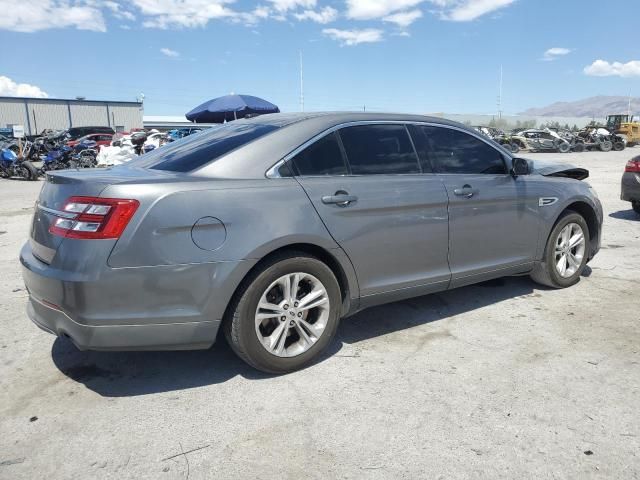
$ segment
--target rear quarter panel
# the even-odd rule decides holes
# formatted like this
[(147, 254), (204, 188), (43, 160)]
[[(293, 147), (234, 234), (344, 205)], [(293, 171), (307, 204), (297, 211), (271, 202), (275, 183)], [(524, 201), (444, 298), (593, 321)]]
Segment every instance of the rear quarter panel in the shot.
[[(103, 192), (103, 197), (138, 198), (142, 205), (133, 220), (115, 246), (108, 261), (109, 266), (116, 268), (168, 265), (259, 259), (279, 247), (294, 243), (310, 243), (329, 250), (338, 248), (319, 218), (299, 184), (293, 179), (272, 179), (268, 180), (234, 180), (203, 182), (188, 184), (114, 185)], [(218, 219), (223, 226), (213, 227), (210, 234), (221, 240), (216, 248), (206, 250), (197, 246), (192, 240), (192, 231), (197, 221), (206, 217)]]

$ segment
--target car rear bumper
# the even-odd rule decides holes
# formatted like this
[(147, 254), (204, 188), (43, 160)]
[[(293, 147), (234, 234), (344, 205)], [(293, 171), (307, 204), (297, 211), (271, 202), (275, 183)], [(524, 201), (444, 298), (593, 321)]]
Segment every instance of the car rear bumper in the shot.
[(640, 174), (629, 172), (625, 172), (623, 175), (621, 185), (621, 200), (625, 201), (638, 202), (640, 201)]
[(31, 244), (27, 243), (20, 253), (24, 283), (29, 293), (28, 314), (32, 321), (43, 330), (56, 335), (69, 337), (78, 348), (84, 350), (167, 350), (208, 348), (214, 343), (227, 305), (237, 285), (255, 262), (248, 261), (115, 269), (105, 266), (103, 270), (91, 275), (56, 269), (33, 256)]
[(82, 325), (74, 321), (65, 313), (30, 297), (27, 307), (27, 312), (30, 319), (41, 329), (56, 336), (69, 338), (79, 350), (113, 350), (117, 351), (136, 350), (175, 350), (204, 349), (208, 348), (213, 344), (219, 325), (219, 321), (201, 322), (194, 322), (179, 324), (114, 325), (110, 326), (92, 326)]

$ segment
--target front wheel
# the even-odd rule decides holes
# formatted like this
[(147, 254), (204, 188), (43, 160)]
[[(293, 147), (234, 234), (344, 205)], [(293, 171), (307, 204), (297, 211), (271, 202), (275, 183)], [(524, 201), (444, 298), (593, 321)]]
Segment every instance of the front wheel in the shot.
[(315, 359), (330, 343), (337, 329), (341, 308), (341, 297), (339, 285), (331, 269), (318, 259), (300, 252), (289, 252), (275, 257), (244, 281), (229, 308), (223, 327), (228, 342), (236, 354), (254, 368), (269, 373), (281, 374), (300, 369)]
[(599, 147), (602, 152), (608, 152), (612, 150), (613, 146), (612, 142), (607, 140), (600, 143)]
[(23, 161), (19, 168), (19, 173), (22, 179), (30, 181), (34, 181), (38, 179), (38, 171), (35, 166), (28, 161)]
[(552, 230), (547, 242), (543, 259), (535, 268), (531, 275), (532, 279), (539, 284), (555, 288), (566, 288), (578, 282), (586, 264), (590, 247), (589, 230), (585, 220), (581, 215), (572, 211), (567, 211), (560, 218)]
[(515, 154), (519, 153), (520, 149), (519, 145), (516, 143), (511, 143), (510, 146), (511, 152)]
[(618, 151), (622, 151), (625, 149), (625, 145), (623, 141), (615, 141), (617, 142), (613, 143), (613, 150)]

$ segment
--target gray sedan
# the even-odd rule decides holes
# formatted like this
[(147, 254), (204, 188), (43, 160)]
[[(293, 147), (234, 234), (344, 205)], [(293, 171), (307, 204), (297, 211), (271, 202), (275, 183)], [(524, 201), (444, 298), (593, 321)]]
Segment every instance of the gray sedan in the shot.
[(198, 349), (211, 347), (221, 328), (234, 351), (256, 369), (274, 373), (289, 372), (310, 363), (332, 340), (340, 319), (369, 307), (506, 276), (529, 274), (538, 283), (559, 289), (577, 283), (586, 264), (600, 249), (602, 209), (596, 194), (584, 180), (589, 172), (568, 166), (543, 166), (517, 157), (467, 127), (439, 118), (394, 114), (320, 113), (270, 115), (228, 123), (155, 150), (124, 166), (109, 169), (49, 172), (36, 206), (30, 237), (20, 253), (24, 279), (30, 295), (28, 315), (41, 329), (68, 338), (79, 348), (93, 350)]

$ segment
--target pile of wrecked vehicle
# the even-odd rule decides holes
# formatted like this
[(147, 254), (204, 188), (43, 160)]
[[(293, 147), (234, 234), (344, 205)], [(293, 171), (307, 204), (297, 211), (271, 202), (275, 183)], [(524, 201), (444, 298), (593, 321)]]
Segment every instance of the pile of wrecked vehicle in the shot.
[(557, 130), (552, 128), (515, 130), (510, 135), (497, 128), (478, 126), (475, 130), (516, 154), (521, 150), (527, 150), (531, 152), (558, 152), (563, 153), (591, 151), (596, 150), (604, 152), (624, 150), (628, 146), (635, 145), (628, 142), (627, 137), (610, 129), (600, 126), (588, 126), (577, 132), (569, 130)]
[(44, 131), (41, 135), (18, 140), (0, 135), (0, 178), (31, 180), (35, 180), (49, 171), (69, 169), (105, 167), (123, 164), (141, 155), (165, 144), (201, 131), (201, 128), (183, 128), (162, 132), (154, 129), (147, 131), (141, 129), (130, 132), (101, 131), (106, 127), (78, 127), (74, 129), (54, 131), (50, 130)]

